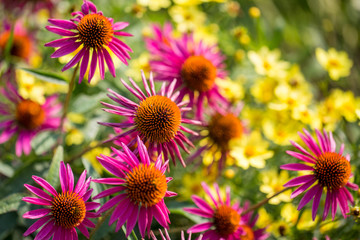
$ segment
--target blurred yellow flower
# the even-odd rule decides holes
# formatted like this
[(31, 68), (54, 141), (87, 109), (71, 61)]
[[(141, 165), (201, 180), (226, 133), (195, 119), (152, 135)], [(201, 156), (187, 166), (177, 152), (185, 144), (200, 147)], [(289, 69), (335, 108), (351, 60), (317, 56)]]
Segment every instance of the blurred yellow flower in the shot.
[(260, 9), (256, 7), (252, 7), (249, 9), (249, 13), (250, 17), (255, 18), (259, 18), (261, 14)]
[(232, 30), (234, 36), (241, 44), (245, 45), (249, 44), (251, 40), (249, 35), (248, 34), (248, 29), (246, 27), (240, 26)]
[[(101, 154), (109, 156), (111, 153), (110, 149), (106, 147), (97, 147), (84, 154), (83, 157), (88, 160), (96, 171), (101, 175), (104, 170), (103, 166), (100, 164), (96, 157), (100, 155)], [(95, 141), (94, 141), (89, 144), (90, 147), (94, 147), (99, 143)]]
[(183, 6), (175, 5), (169, 9), (169, 13), (173, 20), (177, 25), (177, 30), (181, 32), (186, 32), (193, 31), (197, 28), (201, 26), (205, 23), (206, 17), (205, 13), (199, 10), (197, 7), (193, 6)]
[(194, 32), (194, 39), (197, 41), (201, 41), (209, 45), (213, 45), (218, 43), (218, 40), (217, 33), (219, 29), (219, 26), (216, 24), (211, 24), (207, 25), (203, 25), (197, 26), (197, 27)]
[[(284, 189), (283, 185), (289, 180), (289, 176), (287, 171), (280, 171), (280, 173), (279, 174), (277, 170), (268, 170), (260, 173), (261, 177), (262, 184), (260, 186), (260, 191), (267, 194), (267, 198), (278, 192)], [(290, 197), (291, 193), (291, 191), (286, 191), (269, 200), (269, 203), (272, 204), (276, 205), (282, 202), (289, 202), (291, 201)]]
[(280, 60), (280, 50), (276, 49), (272, 51), (270, 51), (267, 47), (263, 46), (258, 52), (253, 51), (249, 51), (248, 53), (248, 57), (255, 67), (255, 71), (260, 75), (264, 75), (270, 77), (278, 78), (282, 78), (287, 75), (286, 74), (286, 70), (289, 68), (290, 64), (288, 62)]
[(316, 217), (314, 221), (312, 219), (312, 210), (310, 209), (305, 209), (301, 215), (299, 220), (296, 226), (298, 230), (310, 230), (315, 227), (319, 219), (319, 215), (316, 215)]
[(71, 128), (67, 130), (67, 134), (65, 138), (65, 143), (69, 146), (73, 145), (77, 145), (81, 144), (84, 140), (84, 135), (81, 131), (76, 128)]
[(203, 189), (201, 185), (201, 182), (205, 181), (204, 182), (208, 183), (210, 182), (207, 177), (208, 175), (205, 169), (197, 169), (199, 170), (192, 173), (185, 173), (182, 178), (182, 183), (179, 187), (179, 199), (182, 200), (190, 200), (192, 195), (197, 195), (201, 197), (205, 197), (205, 194)]
[(274, 91), (278, 83), (275, 79), (271, 78), (264, 78), (262, 79), (257, 79), (253, 85), (250, 90), (251, 94), (255, 97), (255, 100), (261, 103), (269, 103), (275, 99), (275, 95)]
[(281, 145), (290, 145), (290, 140), (295, 141), (299, 140), (299, 136), (297, 133), (299, 130), (305, 127), (302, 123), (291, 118), (291, 111), (285, 110), (277, 111), (268, 109), (268, 111), (263, 114), (267, 117), (262, 121), (262, 127), (264, 135), (269, 139), (275, 143)]
[(263, 168), (265, 165), (265, 160), (270, 158), (274, 155), (273, 151), (268, 150), (269, 144), (268, 142), (262, 139), (260, 132), (256, 131), (252, 131), (250, 135), (243, 135), (241, 138), (230, 140), (230, 150), (231, 148), (230, 154), (235, 160), (235, 164), (240, 167), (247, 170), (250, 165), (256, 168)]
[(137, 3), (142, 6), (147, 7), (152, 11), (157, 11), (163, 8), (167, 8), (171, 5), (171, 1), (169, 0), (155, 0), (157, 1), (151, 0), (137, 0)]
[(334, 48), (330, 48), (327, 53), (324, 49), (318, 48), (317, 48), (315, 53), (318, 61), (323, 68), (328, 71), (329, 75), (332, 80), (337, 80), (342, 77), (346, 77), (350, 75), (350, 70), (353, 64), (352, 60), (349, 59), (347, 53), (343, 51), (338, 52)]
[(354, 93), (351, 91), (347, 91), (345, 92), (339, 89), (334, 89), (331, 93), (329, 97), (333, 99), (335, 109), (349, 122), (355, 122), (357, 118), (356, 113), (356, 109), (360, 108), (360, 98), (358, 97), (355, 98)]
[(237, 103), (242, 99), (244, 98), (244, 90), (242, 84), (239, 83), (241, 82), (233, 81), (228, 77), (224, 79), (217, 79), (215, 80), (217, 85), (220, 87), (220, 91), (222, 95), (226, 97), (229, 101), (233, 103)]
[(45, 89), (43, 84), (35, 79), (32, 75), (22, 70), (16, 70), (16, 77), (18, 85), (18, 89), (19, 93), (23, 98), (32, 100), (41, 104), (45, 104), (45, 98), (44, 93), (45, 95)]
[(125, 73), (126, 75), (127, 76), (132, 78), (137, 81), (140, 81), (139, 74), (140, 71), (143, 70), (146, 77), (147, 79), (149, 76), (149, 74), (151, 70), (150, 67), (149, 62), (150, 56), (148, 52), (144, 52), (137, 58), (133, 58), (131, 62), (130, 60), (129, 66)]

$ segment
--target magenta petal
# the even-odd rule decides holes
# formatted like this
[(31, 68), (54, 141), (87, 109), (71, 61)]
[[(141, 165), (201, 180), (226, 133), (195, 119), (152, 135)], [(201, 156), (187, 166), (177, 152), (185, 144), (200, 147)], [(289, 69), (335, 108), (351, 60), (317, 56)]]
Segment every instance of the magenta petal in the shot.
[(99, 47), (98, 52), (98, 56), (99, 68), (100, 74), (102, 81), (104, 78), (105, 73), (104, 60), (104, 56), (102, 51)]
[(62, 36), (76, 36), (77, 34), (77, 33), (67, 30), (57, 27), (51, 26), (46, 26), (45, 28), (49, 31)]
[(95, 49), (93, 51), (91, 62), (90, 68), (89, 69), (88, 80), (89, 84), (90, 82), (93, 77), (96, 70), (97, 61), (98, 57), (97, 59), (97, 53)]
[(88, 67), (89, 57), (89, 51), (90, 50), (86, 49), (85, 50), (82, 60), (80, 67), (79, 82), (80, 84), (82, 80), (83, 79)]
[(148, 223), (147, 215), (147, 211), (145, 207), (140, 207), (139, 217), (138, 224), (139, 230), (142, 237), (144, 237), (146, 229), (146, 227)]
[(73, 52), (78, 49), (78, 48), (81, 44), (80, 42), (76, 42), (74, 43), (69, 43), (65, 45), (64, 45), (55, 51), (51, 56), (53, 58), (58, 58)]
[(329, 212), (330, 207), (331, 203), (331, 196), (330, 191), (327, 191), (327, 193), (325, 203), (323, 214), (323, 220), (325, 220)]
[(321, 198), (323, 190), (323, 187), (319, 187), (317, 192), (316, 193), (313, 201), (312, 212), (312, 218), (314, 222), (315, 220), (315, 219), (319, 205)]
[(136, 223), (137, 218), (138, 220), (139, 209), (138, 207), (133, 209), (135, 210), (132, 213), (129, 217), (126, 224), (126, 237), (128, 237), (133, 229)]
[(111, 185), (120, 185), (126, 183), (126, 180), (118, 178), (102, 178), (98, 179), (94, 179), (91, 181), (98, 183), (106, 184)]
[(315, 195), (321, 186), (320, 185), (316, 185), (314, 186), (305, 193), (303, 197), (300, 201), (297, 209), (299, 210), (305, 206)]
[(64, 71), (72, 67), (78, 63), (80, 61), (84, 54), (86, 50), (87, 49), (83, 48), (66, 64), (62, 69), (62, 71)]
[(294, 191), (291, 195), (291, 198), (294, 198), (299, 195), (310, 187), (316, 180), (316, 178), (313, 179), (305, 183)]
[(89, 233), (87, 229), (84, 224), (81, 223), (78, 227), (78, 228), (83, 235), (87, 238), (89, 238)]
[(73, 22), (69, 20), (50, 19), (48, 19), (49, 23), (50, 23), (58, 27), (68, 29), (77, 29), (77, 25)]
[(32, 176), (33, 180), (54, 196), (58, 196), (58, 193), (57, 192), (47, 181), (40, 177), (36, 176)]
[(27, 184), (24, 184), (24, 185), (29, 191), (33, 193), (39, 197), (40, 197), (49, 201), (52, 201), (52, 197), (46, 193), (42, 190), (40, 189)]
[(207, 218), (212, 218), (213, 216), (213, 214), (206, 212), (201, 209), (195, 208), (183, 208), (183, 210), (191, 214), (199, 215), (199, 216)]
[(102, 49), (104, 50), (102, 51), (104, 55), (105, 60), (110, 72), (111, 73), (113, 77), (116, 77), (114, 64), (110, 55), (106, 49)]
[(86, 211), (90, 211), (95, 209), (97, 208), (102, 204), (95, 202), (87, 202), (86, 204), (85, 202), (86, 210)]
[(213, 226), (213, 223), (211, 222), (204, 222), (206, 223), (197, 224), (188, 229), (187, 232), (190, 233), (190, 232), (193, 233), (203, 232), (209, 229)]
[(331, 192), (330, 197), (331, 195), (331, 208), (332, 220), (336, 219), (335, 218), (336, 213), (337, 209), (337, 190), (333, 190), (335, 191)]
[(297, 177), (293, 179), (292, 179), (285, 184), (284, 183), (284, 187), (291, 187), (300, 185), (314, 179), (315, 177), (312, 175), (305, 175)]
[(288, 164), (285, 164), (279, 167), (281, 168), (279, 169), (294, 171), (308, 170), (312, 171), (315, 169), (312, 167), (304, 164), (296, 163), (292, 163)]
[(32, 233), (39, 229), (42, 226), (52, 218), (52, 216), (46, 216), (38, 220), (27, 229), (27, 230), (23, 235), (23, 236), (27, 236)]
[(61, 161), (60, 164), (60, 168), (59, 175), (61, 187), (63, 193), (67, 192), (69, 188), (68, 187), (68, 177), (67, 170), (63, 161)]
[(22, 199), (23, 201), (31, 203), (37, 205), (51, 206), (52, 205), (51, 201), (45, 200), (46, 199), (41, 199), (33, 197), (23, 197)]
[(35, 219), (43, 217), (52, 211), (50, 210), (52, 209), (46, 208), (45, 209), (41, 209), (33, 210), (27, 212), (23, 214), (23, 218), (31, 219)]
[(124, 28), (125, 28), (130, 24), (127, 22), (117, 22), (113, 24), (113, 29), (114, 31), (121, 30)]
[(74, 190), (74, 192), (79, 193), (79, 192), (83, 187), (83, 186), (85, 183), (87, 171), (85, 169), (80, 176)]
[[(102, 206), (98, 211), (98, 213), (100, 213), (104, 212), (120, 202), (125, 198), (128, 196), (125, 194), (121, 194), (119, 195), (118, 195), (111, 199)], [(97, 196), (95, 196), (94, 198), (95, 200)]]
[(54, 220), (50, 221), (43, 226), (43, 227), (36, 236), (34, 240), (45, 240), (49, 239), (51, 235), (48, 237), (46, 236), (51, 233), (54, 228), (54, 221), (52, 221)]

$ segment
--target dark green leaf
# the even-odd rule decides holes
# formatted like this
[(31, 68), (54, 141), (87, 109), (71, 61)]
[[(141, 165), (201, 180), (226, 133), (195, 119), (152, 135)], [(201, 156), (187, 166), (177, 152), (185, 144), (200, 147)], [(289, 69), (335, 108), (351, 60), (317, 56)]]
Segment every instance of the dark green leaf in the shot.
[(59, 136), (59, 134), (57, 133), (46, 131), (48, 132), (43, 132), (39, 134), (33, 139), (31, 143), (32, 147), (37, 155), (40, 155), (47, 152), (48, 151), (55, 145), (57, 140)]
[(57, 188), (59, 184), (59, 174), (60, 162), (64, 160), (63, 148), (62, 146), (58, 146), (55, 151), (48, 173), (46, 179), (54, 188)]
[(28, 195), (24, 193), (14, 193), (0, 200), (0, 215), (6, 213), (13, 211), (17, 211), (20, 205), (22, 197), (24, 197)]

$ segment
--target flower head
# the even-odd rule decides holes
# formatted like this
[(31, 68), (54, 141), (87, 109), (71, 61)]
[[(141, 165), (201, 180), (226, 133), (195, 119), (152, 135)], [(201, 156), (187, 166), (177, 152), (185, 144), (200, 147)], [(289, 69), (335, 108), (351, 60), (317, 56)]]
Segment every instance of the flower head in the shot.
[[(30, 62), (35, 55), (36, 50), (33, 36), (29, 33), (23, 25), (21, 21), (18, 21), (15, 25), (14, 32), (12, 37), (12, 41), (9, 53), (12, 57), (15, 57), (24, 61)], [(4, 60), (4, 55), (11, 36), (11, 28), (9, 24), (5, 23), (5, 31), (0, 33), (0, 55)]]
[(174, 82), (177, 78), (175, 89), (179, 89), (179, 98), (181, 99), (187, 94), (190, 99), (190, 107), (196, 108), (196, 115), (197, 119), (201, 119), (203, 112), (203, 107), (205, 98), (211, 108), (220, 109), (220, 105), (228, 105), (228, 101), (219, 93), (219, 88), (214, 79), (219, 78), (223, 79), (226, 75), (223, 62), (224, 58), (217, 49), (216, 45), (212, 46), (207, 46), (201, 42), (195, 42), (192, 34), (184, 34), (179, 40), (172, 37), (172, 26), (168, 24), (164, 26), (164, 30), (161, 30), (158, 26), (154, 26), (155, 35), (153, 39), (149, 38), (146, 39), (147, 47), (153, 57), (150, 63), (151, 70), (156, 72), (156, 79), (163, 81)]
[(86, 227), (95, 227), (95, 224), (91, 222), (88, 218), (96, 218), (98, 214), (90, 211), (95, 209), (101, 205), (95, 202), (88, 202), (93, 189), (88, 189), (91, 181), (91, 176), (86, 180), (86, 170), (84, 170), (74, 189), (74, 176), (69, 163), (66, 167), (62, 161), (60, 164), (59, 174), (62, 192), (58, 193), (47, 181), (40, 177), (36, 176), (32, 177), (34, 181), (44, 188), (47, 192), (27, 184), (24, 185), (28, 190), (41, 198), (33, 197), (24, 197), (22, 200), (30, 203), (47, 207), (42, 209), (32, 210), (24, 214), (22, 218), (34, 219), (38, 219), (23, 235), (27, 236), (34, 232), (41, 227), (42, 227), (35, 239), (49, 239), (53, 236), (60, 239), (78, 239), (76, 231), (76, 227), (89, 239), (89, 233)]
[(78, 64), (81, 59), (79, 82), (81, 82), (89, 66), (88, 81), (90, 82), (98, 65), (100, 72), (101, 79), (104, 79), (104, 74), (105, 70), (104, 61), (105, 61), (111, 74), (115, 77), (115, 69), (113, 61), (110, 55), (110, 51), (114, 54), (123, 62), (127, 65), (127, 59), (131, 59), (128, 53), (132, 51), (125, 43), (114, 36), (131, 36), (131, 34), (120, 31), (129, 25), (127, 22), (118, 22), (114, 23), (113, 19), (103, 16), (102, 12), (97, 10), (96, 6), (90, 1), (85, 0), (82, 6), (82, 10), (71, 14), (76, 17), (70, 20), (49, 19), (49, 22), (55, 26), (47, 26), (46, 29), (58, 35), (66, 37), (48, 43), (44, 46), (53, 47), (60, 47), (50, 57), (57, 58), (77, 51), (75, 56), (63, 67), (62, 72)]
[(316, 51), (316, 57), (321, 66), (328, 71), (329, 75), (332, 80), (337, 80), (342, 77), (346, 77), (350, 75), (350, 70), (353, 64), (352, 60), (349, 59), (347, 53), (343, 51), (338, 52), (334, 48), (330, 48), (327, 52), (321, 48), (317, 48)]
[(99, 213), (103, 213), (109, 209), (114, 207), (114, 211), (110, 219), (109, 225), (117, 221), (116, 228), (117, 232), (126, 221), (126, 236), (129, 236), (137, 221), (142, 238), (147, 230), (149, 234), (153, 216), (163, 227), (168, 228), (169, 218), (169, 211), (164, 202), (165, 197), (175, 196), (177, 194), (167, 190), (167, 184), (173, 178), (167, 178), (164, 174), (166, 170), (168, 162), (162, 163), (161, 154), (154, 163), (151, 161), (146, 148), (138, 136), (137, 141), (139, 158), (124, 144), (122, 144), (124, 153), (112, 147), (116, 158), (102, 155), (97, 159), (108, 171), (116, 176), (116, 178), (108, 178), (94, 179), (93, 182), (107, 184), (115, 186), (102, 192), (94, 197), (94, 199), (102, 198), (116, 193), (120, 193), (112, 198), (99, 209)]
[(287, 182), (284, 186), (287, 187), (300, 186), (291, 195), (291, 199), (309, 189), (304, 195), (299, 204), (298, 211), (313, 199), (312, 216), (313, 220), (315, 219), (322, 194), (325, 188), (326, 198), (323, 215), (324, 220), (327, 216), (331, 205), (332, 219), (334, 219), (338, 203), (342, 214), (346, 219), (346, 214), (350, 211), (347, 201), (354, 203), (353, 197), (346, 187), (354, 190), (358, 190), (358, 185), (348, 182), (351, 176), (350, 155), (343, 156), (344, 144), (341, 145), (339, 152), (336, 152), (336, 145), (332, 133), (328, 133), (324, 130), (323, 135), (320, 131), (316, 130), (317, 139), (319, 143), (317, 144), (315, 139), (304, 129), (305, 136), (299, 132), (299, 135), (311, 152), (308, 151), (296, 143), (291, 141), (292, 145), (296, 147), (300, 152), (287, 151), (288, 154), (307, 163), (308, 164), (293, 163), (282, 165), (281, 169), (296, 171), (311, 171), (311, 174), (299, 176)]
[(227, 240), (232, 239), (240, 239), (240, 234), (242, 233), (242, 229), (240, 227), (241, 218), (240, 216), (241, 210), (238, 202), (232, 205), (230, 203), (230, 190), (229, 186), (226, 190), (226, 199), (223, 200), (220, 195), (219, 187), (215, 182), (214, 187), (216, 189), (218, 201), (215, 198), (211, 192), (209, 187), (204, 183), (202, 183), (203, 188), (212, 201), (213, 207), (208, 203), (199, 197), (195, 195), (191, 196), (194, 202), (198, 208), (183, 208), (186, 212), (208, 218), (208, 221), (204, 223), (196, 224), (186, 231), (189, 233), (191, 232), (195, 233), (207, 231), (203, 235), (204, 239), (214, 240), (223, 239)]
[[(179, 150), (178, 145), (188, 153), (188, 149), (185, 147), (184, 142), (193, 147), (193, 145), (182, 132), (182, 131), (197, 135), (196, 133), (182, 125), (183, 123), (196, 124), (200, 124), (200, 122), (182, 118), (183, 112), (191, 109), (184, 106), (188, 103), (184, 101), (179, 103), (176, 100), (179, 92), (174, 93), (175, 80), (165, 91), (165, 83), (158, 94), (155, 92), (154, 81), (150, 73), (150, 88), (143, 72), (142, 78), (146, 91), (146, 95), (130, 77), (129, 79), (134, 89), (128, 85), (125, 81), (121, 80), (124, 85), (131, 93), (137, 97), (139, 101), (136, 103), (120, 95), (112, 90), (108, 90), (112, 95), (108, 95), (112, 100), (121, 105), (121, 107), (106, 103), (101, 103), (105, 106), (111, 109), (103, 109), (107, 112), (129, 117), (127, 121), (122, 123), (100, 123), (100, 124), (117, 128), (126, 128), (131, 127), (131, 129), (120, 134), (115, 138), (120, 138), (130, 134), (136, 132), (148, 147), (150, 153), (158, 152), (158, 154), (163, 153), (166, 160), (169, 154), (175, 164), (175, 155), (181, 162), (184, 167), (185, 165)], [(132, 147), (136, 142), (136, 138), (128, 143), (128, 147)]]
[(18, 134), (15, 148), (17, 156), (21, 156), (23, 151), (27, 156), (31, 151), (31, 140), (40, 132), (48, 130), (55, 130), (59, 128), (60, 124), (60, 119), (57, 115), (61, 108), (61, 104), (56, 103), (57, 98), (56, 95), (48, 97), (42, 105), (34, 101), (21, 97), (14, 86), (10, 83), (7, 83), (6, 89), (0, 89), (0, 93), (8, 99), (12, 103), (10, 104), (0, 103), (0, 113), (6, 118), (0, 122), (0, 129), (2, 133), (0, 135), (0, 144), (9, 140), (13, 135)]
[(231, 146), (229, 143), (233, 140), (241, 138), (246, 130), (245, 129), (244, 124), (238, 117), (239, 114), (242, 107), (240, 104), (237, 108), (227, 110), (223, 110), (216, 112), (212, 114), (207, 122), (203, 123), (204, 129), (200, 133), (200, 148), (193, 154), (189, 157), (188, 161), (190, 162), (197, 158), (198, 156), (202, 156), (205, 165), (210, 165), (214, 163), (218, 163), (218, 170), (221, 171), (225, 166), (225, 164), (231, 150)]

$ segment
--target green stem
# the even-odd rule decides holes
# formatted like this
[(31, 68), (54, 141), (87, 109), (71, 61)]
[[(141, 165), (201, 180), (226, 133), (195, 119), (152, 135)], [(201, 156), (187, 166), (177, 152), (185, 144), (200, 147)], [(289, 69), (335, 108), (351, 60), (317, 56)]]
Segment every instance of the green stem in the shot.
[(72, 77), (69, 84), (68, 90), (65, 101), (63, 109), (63, 114), (62, 112), (61, 120), (59, 128), (60, 132), (61, 132), (58, 143), (61, 144), (62, 144), (64, 132), (63, 130), (65, 118), (66, 118), (70, 101), (71, 97), (74, 87), (75, 83), (75, 79), (79, 68), (79, 63), (78, 63), (74, 70)]
[(89, 238), (89, 240), (91, 240), (94, 235), (96, 232), (104, 222), (107, 218), (108, 217), (110, 216), (115, 209), (117, 205), (116, 205), (106, 212), (106, 214), (100, 218), (95, 227), (91, 232)]
[(252, 206), (243, 212), (242, 211), (241, 216), (243, 216), (248, 213), (260, 207), (265, 204), (271, 199), (284, 192), (290, 189), (290, 187), (287, 187), (271, 196)]

